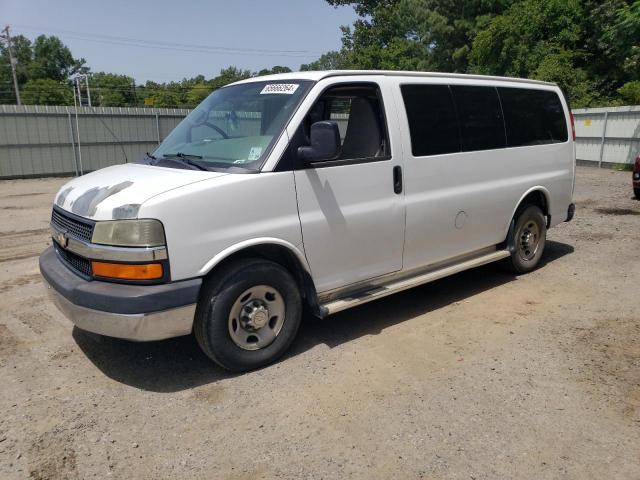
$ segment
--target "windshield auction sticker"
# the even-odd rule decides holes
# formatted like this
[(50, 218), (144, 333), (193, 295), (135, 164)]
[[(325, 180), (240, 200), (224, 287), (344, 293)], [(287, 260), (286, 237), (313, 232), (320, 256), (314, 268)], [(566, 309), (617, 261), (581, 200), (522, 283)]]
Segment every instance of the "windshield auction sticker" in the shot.
[(262, 154), (262, 147), (252, 147), (248, 156), (247, 160), (252, 161), (258, 160)]
[(262, 90), (259, 94), (292, 94), (296, 91), (299, 86), (298, 84), (288, 84), (280, 83), (278, 84), (267, 84)]

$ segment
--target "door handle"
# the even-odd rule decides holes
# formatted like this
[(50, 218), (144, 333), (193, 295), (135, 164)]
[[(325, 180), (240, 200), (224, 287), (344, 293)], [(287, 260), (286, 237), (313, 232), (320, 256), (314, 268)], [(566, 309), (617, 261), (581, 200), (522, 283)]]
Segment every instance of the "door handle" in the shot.
[(393, 185), (394, 191), (397, 195), (398, 194), (402, 193), (403, 187), (402, 174), (402, 170), (400, 166), (394, 166), (393, 169)]

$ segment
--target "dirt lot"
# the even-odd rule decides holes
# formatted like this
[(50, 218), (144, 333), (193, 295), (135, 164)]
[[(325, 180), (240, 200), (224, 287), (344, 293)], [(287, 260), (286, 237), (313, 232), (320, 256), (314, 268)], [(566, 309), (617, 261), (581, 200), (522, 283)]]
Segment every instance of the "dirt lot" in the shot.
[(236, 479), (276, 478), (427, 478), (493, 479), (497, 478), (640, 479), (640, 203), (631, 198), (630, 174), (581, 168), (576, 183), (577, 219), (551, 230), (543, 267), (531, 274), (515, 278), (490, 265), (318, 321), (306, 320), (291, 353), (277, 365), (245, 375), (229, 375), (207, 361), (191, 337), (141, 344), (94, 336), (73, 328), (47, 301), (38, 275), (37, 256), (48, 244), (47, 227), (52, 199), (63, 179), (0, 181), (0, 478), (213, 478)]

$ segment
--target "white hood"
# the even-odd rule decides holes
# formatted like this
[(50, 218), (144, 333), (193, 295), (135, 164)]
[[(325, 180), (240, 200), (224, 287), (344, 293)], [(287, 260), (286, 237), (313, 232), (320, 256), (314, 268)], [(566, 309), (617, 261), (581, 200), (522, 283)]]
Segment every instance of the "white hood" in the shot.
[(108, 167), (74, 179), (63, 186), (56, 196), (54, 203), (59, 207), (77, 215), (95, 220), (108, 220), (128, 218), (136, 218), (141, 204), (159, 194), (179, 187), (225, 175), (224, 173), (177, 169), (137, 164), (126, 164)]

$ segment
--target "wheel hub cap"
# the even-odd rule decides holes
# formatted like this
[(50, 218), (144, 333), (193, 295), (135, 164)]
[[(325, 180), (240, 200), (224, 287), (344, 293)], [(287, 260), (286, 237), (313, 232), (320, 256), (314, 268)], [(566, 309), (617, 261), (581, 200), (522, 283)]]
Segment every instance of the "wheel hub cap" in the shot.
[(285, 318), (285, 302), (279, 291), (269, 285), (258, 285), (244, 291), (235, 301), (229, 313), (228, 328), (231, 339), (239, 347), (246, 350), (256, 350), (267, 347), (275, 340), (282, 328)]
[(525, 260), (529, 261), (533, 259), (538, 251), (540, 234), (540, 227), (533, 221), (529, 221), (521, 228), (519, 236), (519, 252), (521, 257)]
[(269, 309), (257, 301), (253, 300), (248, 302), (243, 306), (242, 311), (241, 319), (243, 326), (247, 329), (257, 330), (265, 326), (269, 319)]

